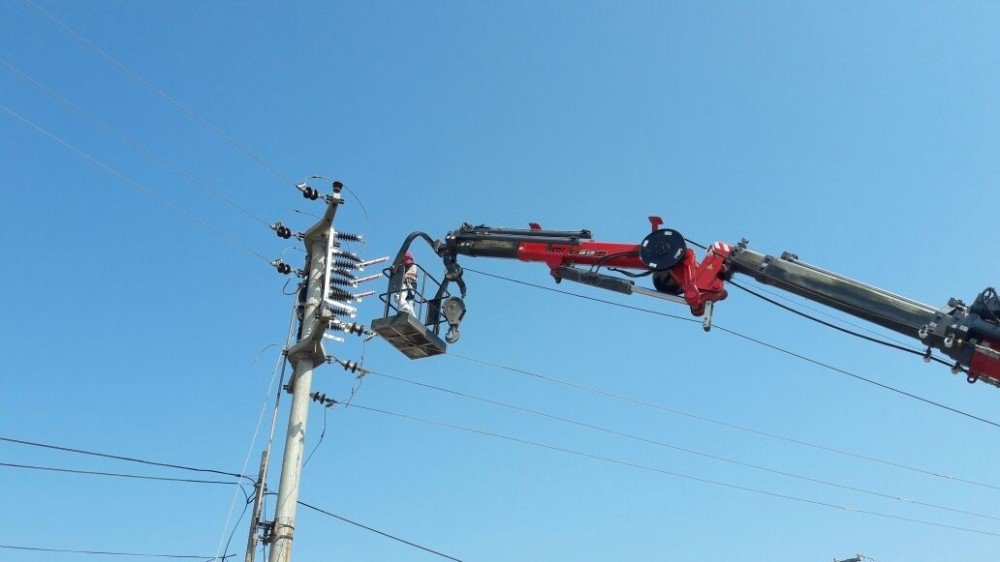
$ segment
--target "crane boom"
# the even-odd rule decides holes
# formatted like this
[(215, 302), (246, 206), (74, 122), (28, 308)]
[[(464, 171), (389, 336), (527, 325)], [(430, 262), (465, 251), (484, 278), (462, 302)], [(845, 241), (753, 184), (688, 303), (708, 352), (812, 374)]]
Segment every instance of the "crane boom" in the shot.
[[(389, 268), (389, 290), (382, 296), (386, 304), (386, 317), (373, 322), (372, 328), (413, 359), (444, 352), (446, 344), (437, 337), (440, 324), (449, 324), (447, 344), (458, 340), (458, 326), (465, 313), (465, 285), (457, 258), (461, 256), (508, 259), (545, 263), (556, 282), (567, 280), (625, 294), (638, 294), (686, 304), (694, 316), (703, 317), (706, 331), (710, 329), (714, 303), (727, 299), (725, 284), (736, 273), (830, 307), (920, 341), (927, 349), (925, 357), (929, 360), (934, 349), (954, 360), (953, 372), (965, 372), (970, 383), (981, 380), (1000, 388), (1000, 297), (991, 287), (982, 292), (971, 306), (953, 297), (946, 305), (937, 308), (804, 262), (788, 251), (776, 257), (750, 250), (746, 239), (735, 245), (719, 242), (710, 245), (700, 263), (684, 237), (675, 230), (662, 228), (662, 218), (649, 216), (652, 231), (638, 244), (594, 241), (590, 230), (569, 231), (545, 230), (533, 222), (527, 230), (464, 225), (435, 242), (423, 232), (408, 236), (394, 263), (400, 264), (412, 241), (422, 237), (445, 262), (445, 277), (434, 297), (427, 300), (427, 315), (423, 323), (402, 313), (391, 315), (391, 295), (399, 293), (403, 283), (400, 267)], [(650, 276), (654, 289), (637, 286), (635, 278)], [(451, 296), (446, 289), (450, 282), (458, 283), (462, 297)], [(623, 277), (600, 272), (602, 268), (620, 273)]]

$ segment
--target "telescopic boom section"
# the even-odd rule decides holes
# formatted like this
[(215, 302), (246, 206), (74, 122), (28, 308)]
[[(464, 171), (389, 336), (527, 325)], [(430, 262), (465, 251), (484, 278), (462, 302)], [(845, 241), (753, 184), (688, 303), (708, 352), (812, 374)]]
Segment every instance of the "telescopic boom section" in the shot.
[[(745, 240), (736, 245), (717, 242), (708, 248), (704, 259), (700, 263), (679, 232), (660, 228), (663, 221), (657, 217), (649, 217), (652, 230), (639, 245), (593, 241), (590, 230), (570, 231), (543, 230), (534, 222), (528, 230), (465, 225), (449, 233), (443, 243), (436, 242), (436, 249), (459, 279), (462, 273), (455, 260), (458, 255), (511, 259), (545, 263), (557, 282), (566, 279), (626, 294), (644, 294), (687, 304), (695, 316), (705, 315), (706, 331), (710, 325), (712, 305), (726, 298), (725, 282), (734, 274), (738, 273), (921, 341), (927, 348), (926, 358), (930, 360), (932, 350), (936, 349), (954, 360), (953, 372), (966, 372), (969, 383), (982, 380), (1000, 388), (1000, 296), (991, 288), (982, 292), (971, 306), (952, 298), (944, 307), (936, 308), (800, 261), (794, 254), (785, 253), (776, 257), (749, 250)], [(628, 279), (601, 273), (600, 268), (639, 270)], [(649, 275), (656, 291), (637, 287), (631, 278)]]

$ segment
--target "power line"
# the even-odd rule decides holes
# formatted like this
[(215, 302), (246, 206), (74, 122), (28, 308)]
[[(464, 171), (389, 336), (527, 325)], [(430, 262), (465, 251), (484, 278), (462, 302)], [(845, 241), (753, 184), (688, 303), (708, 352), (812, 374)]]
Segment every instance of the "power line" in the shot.
[(886, 493), (806, 476), (698, 450), (597, 425), (484, 397), (370, 370), (369, 374), (443, 393), (549, 419), (615, 436), (645, 443), (696, 456), (795, 479), (802, 481), (892, 500), (912, 505), (917, 505), (954, 513), (998, 521), (999, 517), (902, 497)]
[(212, 484), (231, 485), (230, 481), (191, 479), (122, 473), (105, 472), (32, 465), (16, 464), (12, 463), (0, 462), (0, 467), (34, 470), (85, 475), (112, 477), (134, 479), (201, 484)]
[[(65, 553), (91, 555), (156, 558), (214, 560), (213, 556), (167, 554), (114, 551), (68, 549), (48, 548), (17, 545), (12, 545), (0, 544), (0, 549), (26, 551), (56, 553)], [(229, 555), (222, 559), (228, 558), (236, 555)]]
[(240, 474), (218, 470), (191, 466), (154, 461), (119, 455), (49, 444), (8, 437), (4, 436), (0, 436), (0, 441), (29, 446), (74, 453), (148, 465), (198, 472), (209, 473), (246, 479), (254, 484), (254, 480), (247, 476)]
[(520, 280), (478, 270), (466, 267), (462, 270), (489, 277), (546, 291), (562, 294), (630, 310), (638, 311), (682, 321), (701, 324), (701, 321), (688, 317), (653, 310), (589, 296)]
[(59, 18), (38, 6), (33, 0), (23, 0), (31, 7), (61, 28), (75, 39), (107, 61), (129, 77), (147, 88), (167, 102), (196, 120), (200, 124), (245, 154), (267, 170), (276, 177), (290, 184), (295, 185), (294, 181), (280, 172), (273, 166), (224, 131), (178, 101), (126, 66)]
[(252, 211), (244, 207), (231, 198), (202, 181), (171, 162), (161, 157), (144, 145), (62, 96), (52, 89), (26, 73), (7, 60), (0, 57), (0, 63), (17, 76), (39, 89), (53, 99), (86, 118), (95, 126), (110, 133), (122, 141), (143, 153), (148, 157), (222, 201), (233, 208), (243, 213), (252, 219), (268, 227), (268, 222)]
[(527, 376), (571, 388), (575, 390), (621, 401), (731, 429), (844, 456), (952, 481), (1000, 491), (1000, 486), (962, 478), (934, 471), (824, 445), (716, 419), (707, 416), (673, 408), (645, 400), (584, 385), (563, 379), (520, 368), (461, 355), (448, 351), (446, 355), (460, 359)]
[[(250, 444), (247, 448), (247, 453), (243, 460), (243, 466), (239, 472), (246, 472), (254, 446), (257, 442), (257, 436), (260, 432), (260, 427), (264, 420), (264, 414), (267, 409), (267, 404), (270, 400), (271, 391), (274, 387), (274, 382), (278, 375), (278, 367), (285, 365), (285, 351), (291, 341), (293, 329), (295, 325), (295, 313), (298, 303), (298, 299), (293, 299), (291, 313), (288, 319), (288, 328), (285, 332), (285, 343), (271, 373), (271, 378), (267, 385), (267, 389), (264, 393), (264, 401), (260, 406), (260, 412), (257, 416), (257, 424), (250, 439)], [(236, 533), (236, 529), (246, 513), (249, 502), (243, 507), (243, 511), (240, 515), (230, 534), (224, 550), (222, 541), (226, 538), (226, 531), (233, 516), (233, 511), (236, 505), (236, 490), (233, 490), (233, 495), (229, 502), (229, 508), (226, 514), (226, 520), (222, 528), (222, 533), (219, 537), (219, 544), (216, 548), (215, 555), (229, 551), (229, 544)], [(265, 350), (276, 344), (266, 345), (258, 352), (252, 363), (251, 367)], [(275, 403), (281, 398), (281, 391), (279, 387)], [(236, 487), (242, 491), (237, 478)], [(260, 483), (262, 490), (265, 483)], [(282, 369), (282, 377), (284, 377), (284, 369)]]
[(440, 557), (458, 562), (462, 562), (461, 559), (448, 555), (438, 551), (401, 538), (388, 533), (338, 515), (322, 509), (302, 501), (296, 501), (300, 505), (341, 521), (358, 527), (378, 534), (385, 537)]
[(952, 363), (931, 355), (927, 355), (922, 351), (887, 341), (882, 339), (864, 335), (849, 329), (834, 324), (815, 317), (787, 305), (782, 304), (758, 292), (743, 286), (731, 280), (727, 283), (736, 287), (757, 298), (804, 318), (849, 335), (871, 342), (904, 352), (922, 357), (926, 357), (933, 361), (950, 367)]
[[(1000, 423), (944, 404), (889, 385), (828, 364), (785, 348), (725, 327), (714, 322), (713, 327), (720, 331), (799, 359), (852, 378), (947, 411), (975, 420), (1000, 429)], [(554, 289), (540, 285), (494, 274), (483, 272), (469, 268), (464, 270), (482, 275), (522, 285), (612, 305), (641, 312), (678, 319), (690, 322), (699, 322), (693, 319), (672, 315), (649, 309), (625, 305), (576, 293)]]
[(846, 506), (735, 484), (667, 470), (628, 461), (506, 435), (474, 428), (393, 412), (386, 410), (354, 404), (352, 408), (425, 424), (442, 427), (544, 449), (551, 450), (583, 458), (587, 458), (626, 467), (729, 489), (743, 491), (780, 499), (848, 512), (919, 524), (1000, 538), (1000, 533), (896, 515)]
[(269, 263), (270, 260), (255, 250), (180, 207), (152, 190), (107, 164), (16, 112), (0, 102), (0, 109), (86, 159), (127, 183), (130, 187), (151, 198), (175, 213), (191, 221), (241, 249)]

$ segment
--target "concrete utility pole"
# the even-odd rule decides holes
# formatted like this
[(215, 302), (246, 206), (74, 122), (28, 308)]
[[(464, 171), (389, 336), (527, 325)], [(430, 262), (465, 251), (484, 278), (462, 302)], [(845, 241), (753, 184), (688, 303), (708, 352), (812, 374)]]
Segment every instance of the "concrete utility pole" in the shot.
[(328, 204), (324, 216), (302, 236), (307, 255), (306, 262), (307, 285), (299, 341), (286, 351), (286, 357), (295, 370), (289, 385), (292, 395), (292, 400), (274, 518), (269, 562), (290, 562), (300, 479), (313, 369), (327, 361), (322, 342), (324, 333), (334, 316), (331, 306), (337, 306), (338, 312), (353, 314), (353, 307), (327, 302), (336, 233), (332, 226), (337, 209), (343, 202), (341, 195), (342, 184), (334, 182), (332, 195), (324, 198)]

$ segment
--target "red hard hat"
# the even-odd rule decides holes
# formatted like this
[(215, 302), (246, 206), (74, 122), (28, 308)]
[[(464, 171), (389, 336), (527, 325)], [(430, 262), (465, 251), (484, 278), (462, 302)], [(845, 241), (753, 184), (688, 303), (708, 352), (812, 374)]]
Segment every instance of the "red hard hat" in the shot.
[(404, 256), (403, 263), (406, 264), (410, 264), (414, 263), (414, 258), (411, 252), (406, 252)]

